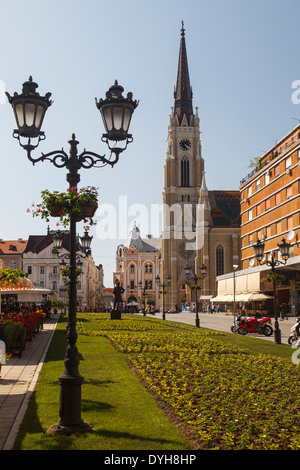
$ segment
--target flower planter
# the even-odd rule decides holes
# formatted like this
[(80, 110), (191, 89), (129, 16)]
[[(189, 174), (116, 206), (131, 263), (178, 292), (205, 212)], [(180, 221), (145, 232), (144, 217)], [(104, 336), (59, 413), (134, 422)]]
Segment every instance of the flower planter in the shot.
[(60, 217), (63, 215), (64, 211), (64, 209), (62, 205), (54, 202), (47, 204), (47, 208), (49, 212), (49, 214), (53, 217)]
[(76, 221), (80, 221), (85, 219), (88, 218), (92, 218), (94, 215), (98, 207), (98, 205), (97, 201), (90, 201), (86, 207), (80, 212), (76, 214)]
[(75, 188), (70, 188), (65, 192), (60, 193), (57, 191), (51, 192), (47, 190), (42, 191), (42, 202), (36, 206), (32, 204), (32, 209), (27, 209), (27, 212), (31, 212), (34, 217), (39, 216), (45, 219), (49, 222), (49, 217), (58, 217), (65, 228), (70, 224), (70, 217), (73, 213), (77, 222), (84, 220), (89, 225), (94, 225), (95, 223), (92, 219), (98, 207), (97, 196), (97, 191), (95, 187), (88, 187), (77, 190), (79, 189)]

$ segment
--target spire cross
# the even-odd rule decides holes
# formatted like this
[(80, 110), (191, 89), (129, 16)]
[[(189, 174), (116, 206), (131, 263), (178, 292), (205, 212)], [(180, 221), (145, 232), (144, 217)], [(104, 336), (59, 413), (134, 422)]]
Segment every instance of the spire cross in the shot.
[(184, 23), (182, 20), (181, 24), (182, 22), (181, 35), (184, 36), (185, 34)]

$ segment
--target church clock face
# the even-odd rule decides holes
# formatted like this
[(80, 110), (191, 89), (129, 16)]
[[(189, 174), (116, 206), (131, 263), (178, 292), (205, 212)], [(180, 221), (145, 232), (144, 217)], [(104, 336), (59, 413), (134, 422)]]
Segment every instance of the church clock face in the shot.
[(181, 150), (185, 150), (186, 151), (190, 149), (191, 147), (191, 142), (187, 139), (183, 139), (179, 142), (179, 146)]

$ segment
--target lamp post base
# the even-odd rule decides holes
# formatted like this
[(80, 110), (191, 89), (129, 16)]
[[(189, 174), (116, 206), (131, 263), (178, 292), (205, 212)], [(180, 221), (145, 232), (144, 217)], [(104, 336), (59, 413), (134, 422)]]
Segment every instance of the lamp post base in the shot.
[(76, 425), (61, 425), (60, 422), (57, 423), (48, 428), (46, 434), (51, 435), (57, 434), (64, 435), (70, 435), (76, 433), (81, 433), (94, 432), (94, 430), (91, 426), (86, 423), (82, 422)]
[(275, 330), (274, 332), (274, 336), (275, 344), (282, 344), (281, 341), (281, 331), (279, 330)]

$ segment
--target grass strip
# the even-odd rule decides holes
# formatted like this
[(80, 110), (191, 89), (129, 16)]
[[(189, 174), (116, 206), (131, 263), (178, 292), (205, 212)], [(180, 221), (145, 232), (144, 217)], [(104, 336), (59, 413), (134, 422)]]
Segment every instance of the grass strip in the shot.
[[(58, 378), (63, 372), (63, 360), (66, 346), (65, 337), (65, 319), (59, 322), (40, 374), (38, 382), (30, 400), (29, 405), (14, 446), (14, 450), (192, 450), (190, 444), (159, 408), (154, 399), (141, 385), (137, 378), (126, 364), (125, 355), (117, 353), (106, 338), (99, 336), (78, 336), (77, 346), (80, 354), (80, 373), (86, 378), (82, 388), (82, 419), (96, 430), (92, 433), (76, 434), (70, 436), (46, 435), (45, 430), (58, 421), (59, 399), (59, 391)], [(85, 328), (92, 328), (84, 315), (80, 320), (85, 321)]]

